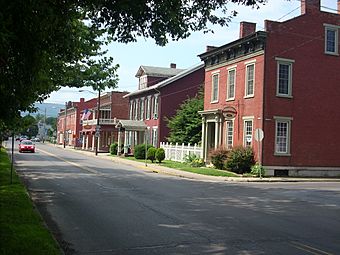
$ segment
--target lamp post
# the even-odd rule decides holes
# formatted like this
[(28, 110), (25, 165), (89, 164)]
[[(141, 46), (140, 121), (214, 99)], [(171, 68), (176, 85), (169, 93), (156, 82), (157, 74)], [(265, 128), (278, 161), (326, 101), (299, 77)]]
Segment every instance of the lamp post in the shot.
[[(98, 153), (99, 142), (100, 130), (100, 106), (101, 90), (102, 89), (98, 88), (97, 109), (97, 119), (96, 124), (95, 141), (95, 154), (97, 157)], [(94, 92), (87, 90), (79, 90), (79, 92), (83, 92), (85, 91), (90, 93), (95, 94)]]

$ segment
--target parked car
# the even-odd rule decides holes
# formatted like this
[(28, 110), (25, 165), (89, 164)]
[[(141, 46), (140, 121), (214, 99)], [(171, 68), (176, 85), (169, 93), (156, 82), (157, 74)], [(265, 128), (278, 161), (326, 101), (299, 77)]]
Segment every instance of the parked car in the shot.
[(40, 142), (40, 138), (36, 137), (34, 138), (32, 138), (31, 141), (34, 142)]
[(23, 152), (27, 151), (30, 152), (34, 153), (35, 151), (35, 145), (32, 141), (28, 140), (22, 140), (19, 144), (19, 151), (20, 153)]
[(24, 140), (28, 140), (28, 136), (24, 135), (25, 136), (21, 136), (19, 139), (20, 142)]

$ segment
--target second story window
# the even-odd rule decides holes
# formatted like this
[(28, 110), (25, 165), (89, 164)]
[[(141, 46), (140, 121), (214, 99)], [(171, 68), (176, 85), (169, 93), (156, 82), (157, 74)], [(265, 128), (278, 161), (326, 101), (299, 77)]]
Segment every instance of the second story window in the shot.
[(253, 64), (248, 64), (246, 67), (246, 76), (245, 93), (245, 97), (253, 97), (254, 95), (255, 76), (255, 63), (251, 63)]
[(228, 70), (228, 74), (227, 91), (227, 100), (233, 100), (235, 97), (235, 85), (236, 69), (234, 68)]
[(146, 119), (148, 120), (150, 119), (151, 105), (151, 98), (149, 95), (146, 99), (146, 107), (145, 105), (146, 113)]
[(280, 58), (276, 58), (277, 62), (277, 86), (276, 95), (278, 96), (287, 97), (291, 97), (292, 95), (292, 69), (294, 61), (295, 60), (284, 59)]
[(156, 95), (154, 96), (153, 111), (153, 119), (158, 119), (158, 115), (159, 101), (158, 95)]
[(340, 33), (338, 33), (340, 26), (331, 25), (325, 24), (325, 53), (328, 54), (334, 55), (338, 55), (339, 52), (338, 51), (339, 44), (338, 35)]
[(140, 101), (140, 120), (144, 120), (144, 99), (143, 97)]
[(212, 104), (214, 102), (218, 102), (218, 96), (219, 80), (219, 73), (214, 73), (212, 76), (212, 91), (211, 100)]
[(138, 120), (139, 116), (138, 117), (139, 113), (138, 115), (139, 111), (138, 113), (139, 109), (138, 104), (138, 100), (137, 98), (134, 102), (135, 107), (135, 111), (134, 118), (136, 120)]

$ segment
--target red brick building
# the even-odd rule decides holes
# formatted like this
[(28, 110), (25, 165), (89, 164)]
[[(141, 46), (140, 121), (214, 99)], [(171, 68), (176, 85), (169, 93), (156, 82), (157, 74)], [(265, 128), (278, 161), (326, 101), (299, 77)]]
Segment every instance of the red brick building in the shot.
[(86, 109), (92, 113), (87, 118), (82, 120), (82, 127), (80, 131), (80, 136), (79, 136), (82, 149), (89, 150), (95, 150), (95, 138), (96, 130), (99, 130), (98, 145), (98, 151), (103, 152), (108, 152), (110, 147), (111, 143), (118, 141), (118, 131), (115, 127), (117, 119), (128, 119), (128, 99), (122, 97), (129, 93), (125, 92), (111, 91), (113, 92), (104, 93), (100, 98), (100, 103), (99, 128), (97, 128), (97, 120), (98, 116), (97, 107), (97, 99), (90, 99), (95, 100), (95, 104), (89, 105), (91, 106), (87, 108), (83, 108), (81, 112), (81, 117)]
[(198, 92), (199, 88), (203, 86), (204, 80), (204, 66), (203, 63), (185, 70), (183, 69), (177, 69), (175, 64), (171, 64), (170, 68), (141, 66), (136, 75), (139, 80), (139, 85), (137, 90), (126, 95), (129, 100), (129, 120), (144, 121), (147, 127), (147, 135), (145, 136), (144, 132), (135, 132), (131, 131), (126, 134), (124, 143), (129, 146), (133, 147), (137, 144), (144, 143), (145, 139), (156, 147), (159, 147), (160, 142), (164, 142), (169, 132), (165, 118), (169, 118), (173, 116), (178, 108), (187, 98), (194, 97)]
[(256, 23), (241, 22), (239, 39), (220, 47), (210, 47), (200, 57), (205, 63), (205, 92), (204, 111), (200, 112), (202, 116), (203, 146), (205, 160), (208, 160), (209, 151), (220, 146), (231, 147), (240, 145), (253, 147), (255, 152), (257, 152), (257, 143), (254, 138), (254, 131), (259, 128), (264, 131), (264, 139), (261, 144), (260, 152), (255, 156), (266, 167), (268, 175), (340, 176), (340, 138), (338, 132), (340, 121), (340, 59), (339, 52), (340, 10), (340, 1), (338, 1), (338, 14), (320, 11), (320, 0), (301, 0), (301, 16), (283, 22), (265, 21), (265, 31), (256, 31)]

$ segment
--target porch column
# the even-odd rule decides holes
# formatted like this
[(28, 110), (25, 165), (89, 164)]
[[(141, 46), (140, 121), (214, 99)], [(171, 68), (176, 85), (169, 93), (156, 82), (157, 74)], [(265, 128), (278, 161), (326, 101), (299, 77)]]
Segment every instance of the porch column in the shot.
[(223, 125), (222, 119), (223, 118), (219, 117), (219, 146), (223, 145), (222, 144), (222, 125), (223, 127), (222, 123)]
[(86, 150), (90, 149), (89, 148), (89, 137), (87, 133), (86, 134)]
[(219, 126), (219, 118), (217, 115), (215, 118), (215, 149), (217, 149), (219, 140), (219, 129), (220, 131)]
[(207, 138), (206, 129), (206, 117), (202, 117), (202, 155), (203, 153), (202, 157), (205, 162), (207, 159), (207, 151), (206, 147), (207, 145), (206, 136)]
[(95, 140), (96, 140), (94, 135), (93, 133), (91, 137), (92, 139), (92, 145), (91, 150), (93, 151), (95, 147)]
[[(120, 150), (121, 146), (121, 128), (119, 128), (118, 131), (118, 142), (117, 155), (120, 156), (121, 154), (121, 148)], [(125, 152), (125, 147), (124, 149), (124, 154)]]
[(85, 135), (83, 135), (82, 140), (82, 148), (84, 151), (85, 147)]

